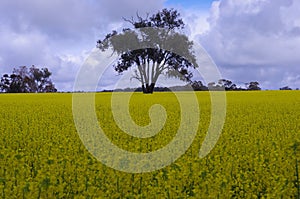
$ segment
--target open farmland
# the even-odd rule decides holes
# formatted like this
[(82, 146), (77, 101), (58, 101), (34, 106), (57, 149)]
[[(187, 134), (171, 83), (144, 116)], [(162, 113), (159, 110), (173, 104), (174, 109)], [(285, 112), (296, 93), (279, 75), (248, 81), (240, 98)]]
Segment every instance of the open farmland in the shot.
[[(201, 92), (197, 93), (201, 113), (199, 127), (196, 137), (188, 151), (174, 163), (160, 170), (147, 173), (133, 174), (117, 171), (102, 164), (88, 152), (78, 136), (73, 119), (72, 110), (72, 94), (0, 94), (0, 198), (162, 198), (295, 198), (300, 197), (300, 96), (300, 91), (261, 91), (259, 92), (227, 92), (227, 116), (221, 136), (211, 153), (202, 159), (197, 156), (210, 122), (210, 100), (208, 92)], [(134, 94), (130, 102), (130, 112), (133, 119), (138, 125), (147, 125), (150, 121), (148, 114), (149, 108), (156, 103), (164, 106), (168, 115), (165, 126), (156, 136), (145, 139), (134, 138), (121, 131), (115, 123), (111, 111), (111, 93), (98, 93), (96, 97), (96, 111), (100, 125), (112, 142), (125, 150), (140, 153), (158, 150), (169, 143), (175, 135), (180, 123), (180, 107), (173, 93), (156, 93), (152, 95)]]

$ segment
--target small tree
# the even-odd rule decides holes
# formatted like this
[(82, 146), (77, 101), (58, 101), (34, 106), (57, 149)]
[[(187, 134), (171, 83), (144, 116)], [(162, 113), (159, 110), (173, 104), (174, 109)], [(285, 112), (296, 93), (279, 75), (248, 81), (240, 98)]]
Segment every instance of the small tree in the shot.
[[(177, 32), (176, 31), (184, 28), (184, 24), (178, 12), (172, 9), (164, 9), (150, 17), (142, 18), (137, 13), (137, 19), (132, 18), (131, 20), (125, 19), (124, 20), (132, 24), (134, 28), (133, 30), (128, 28), (124, 29), (121, 33), (114, 31), (106, 36), (104, 39), (97, 42), (97, 47), (103, 51), (112, 48), (113, 52), (117, 53), (120, 57), (118, 62), (114, 66), (115, 70), (120, 74), (127, 70), (131, 67), (135, 67), (133, 79), (134, 78), (141, 82), (143, 93), (153, 93), (155, 85), (160, 75), (163, 74), (169, 77), (173, 77), (181, 79), (181, 80), (190, 81), (193, 75), (188, 69), (197, 67), (196, 60), (192, 50), (193, 42), (189, 41), (188, 37)], [(128, 46), (134, 45), (139, 46), (146, 46), (145, 48), (141, 48), (134, 50), (129, 50)], [(180, 52), (184, 57), (180, 56), (173, 52)]]
[(28, 93), (49, 92), (57, 92), (57, 90), (51, 80), (50, 77), (52, 73), (46, 68), (39, 69), (34, 66), (28, 68), (25, 66), (21, 66), (21, 67), (13, 69), (13, 71), (11, 75), (5, 74), (1, 79), (0, 84), (0, 88), (3, 92), (12, 93)]
[(235, 85), (232, 81), (225, 79), (220, 79), (218, 82), (219, 85), (224, 88), (228, 91), (229, 90), (236, 90), (237, 88), (236, 83)]
[(248, 87), (247, 89), (250, 90), (261, 90), (260, 86), (259, 88), (259, 83), (257, 82), (250, 82), (248, 85), (247, 83)]
[(285, 86), (285, 87), (280, 88), (280, 90), (292, 90), (289, 86)]
[(195, 81), (191, 83), (191, 88), (192, 86), (193, 90), (198, 91), (208, 91), (208, 87), (204, 85), (201, 81)]

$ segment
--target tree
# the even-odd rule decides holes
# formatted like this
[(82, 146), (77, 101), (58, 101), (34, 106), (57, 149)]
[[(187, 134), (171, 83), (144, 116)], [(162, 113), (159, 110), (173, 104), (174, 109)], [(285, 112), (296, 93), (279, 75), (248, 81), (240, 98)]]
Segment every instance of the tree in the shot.
[(3, 92), (12, 93), (30, 93), (51, 92), (57, 92), (57, 90), (49, 77), (53, 74), (46, 68), (39, 69), (34, 66), (27, 68), (26, 66), (22, 66), (18, 68), (14, 68), (12, 74), (10, 75), (6, 74), (5, 73), (1, 79), (0, 84), (0, 88)]
[(280, 88), (280, 90), (292, 90), (289, 86), (285, 86), (285, 87)]
[(260, 86), (259, 88), (259, 83), (257, 82), (250, 82), (248, 85), (247, 83), (248, 87), (247, 89), (250, 90), (261, 90)]
[[(120, 74), (128, 70), (129, 68), (134, 67), (134, 78), (141, 82), (143, 93), (153, 93), (154, 88), (159, 76), (163, 74), (169, 77), (174, 77), (186, 81), (190, 81), (193, 75), (189, 68), (194, 68), (198, 67), (195, 56), (192, 50), (193, 42), (189, 40), (187, 36), (179, 33), (178, 31), (184, 28), (184, 24), (178, 12), (172, 9), (164, 9), (150, 17), (142, 18), (137, 12), (137, 20), (133, 18), (130, 20), (124, 18), (124, 20), (130, 23), (134, 29), (126, 28), (120, 34), (116, 31), (106, 35), (105, 39), (97, 41), (97, 46), (100, 50), (105, 51), (110, 48), (120, 56), (118, 62), (114, 65), (114, 69)], [(128, 46), (134, 45), (141, 47), (137, 49), (138, 50), (129, 50)], [(175, 52), (180, 52), (183, 56), (173, 53)], [(141, 48), (142, 45), (146, 48)]]
[(218, 84), (222, 87), (226, 89), (224, 90), (236, 90), (237, 88), (236, 84), (233, 84), (233, 82), (229, 80), (224, 79), (220, 79), (218, 82)]
[(19, 75), (13, 74), (10, 75), (6, 74), (1, 78), (0, 87), (0, 89), (5, 92), (14, 93), (19, 93), (24, 92), (22, 83), (22, 79)]
[(191, 87), (192, 87), (194, 91), (208, 91), (208, 87), (207, 87), (200, 81), (195, 81), (191, 83)]

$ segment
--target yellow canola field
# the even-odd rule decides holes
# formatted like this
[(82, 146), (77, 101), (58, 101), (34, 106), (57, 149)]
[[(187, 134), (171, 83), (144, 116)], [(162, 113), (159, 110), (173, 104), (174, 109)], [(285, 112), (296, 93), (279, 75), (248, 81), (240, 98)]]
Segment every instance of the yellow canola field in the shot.
[[(296, 198), (300, 196), (300, 91), (261, 91), (259, 92), (227, 92), (227, 114), (225, 124), (221, 136), (213, 150), (204, 158), (199, 158), (199, 150), (204, 139), (210, 122), (211, 103), (208, 92), (200, 92), (196, 94), (199, 102), (200, 114), (200, 122), (196, 138), (185, 154), (178, 159), (171, 165), (159, 170), (147, 173), (131, 174), (115, 170), (104, 165), (91, 155), (80, 139), (75, 127), (72, 112), (72, 94), (0, 94), (0, 198)], [(123, 132), (114, 121), (111, 109), (111, 93), (96, 93), (95, 110), (101, 127), (107, 136), (114, 144), (127, 151), (138, 153), (145, 153), (158, 150), (168, 144), (176, 134), (180, 124), (180, 107), (175, 95), (171, 93), (156, 93), (152, 95), (144, 95), (136, 92), (131, 98), (129, 108), (132, 119), (139, 125), (144, 126), (150, 123), (149, 110), (153, 104), (160, 104), (167, 110), (167, 116), (166, 123), (160, 132), (153, 137), (140, 139), (129, 135)]]

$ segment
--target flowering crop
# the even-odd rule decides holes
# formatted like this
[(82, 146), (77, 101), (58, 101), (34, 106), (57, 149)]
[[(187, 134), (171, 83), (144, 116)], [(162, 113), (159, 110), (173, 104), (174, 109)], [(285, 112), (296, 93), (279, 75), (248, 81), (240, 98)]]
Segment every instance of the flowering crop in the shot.
[[(0, 198), (138, 198), (273, 198), (292, 198), (299, 197), (300, 184), (300, 92), (294, 91), (268, 91), (266, 92), (227, 92), (227, 115), (222, 134), (214, 149), (207, 156), (201, 159), (197, 156), (210, 122), (210, 100), (208, 92), (201, 92), (197, 93), (201, 113), (199, 127), (196, 138), (186, 153), (171, 165), (153, 172), (136, 174), (131, 174), (115, 170), (104, 165), (91, 155), (83, 144), (78, 135), (74, 124), (72, 112), (72, 94), (0, 94)], [(150, 123), (149, 110), (152, 105), (157, 104), (163, 105), (167, 112), (166, 123), (159, 133), (153, 137), (145, 139), (134, 138), (123, 132), (114, 121), (113, 115), (111, 111), (111, 93), (98, 93), (95, 98), (96, 104), (95, 108), (99, 123), (109, 139), (116, 145), (125, 150), (138, 153), (144, 153), (157, 150), (168, 144), (175, 135), (180, 124), (180, 108), (174, 93), (156, 93), (152, 95), (133, 94), (129, 106), (132, 119), (139, 125), (144, 126)]]

